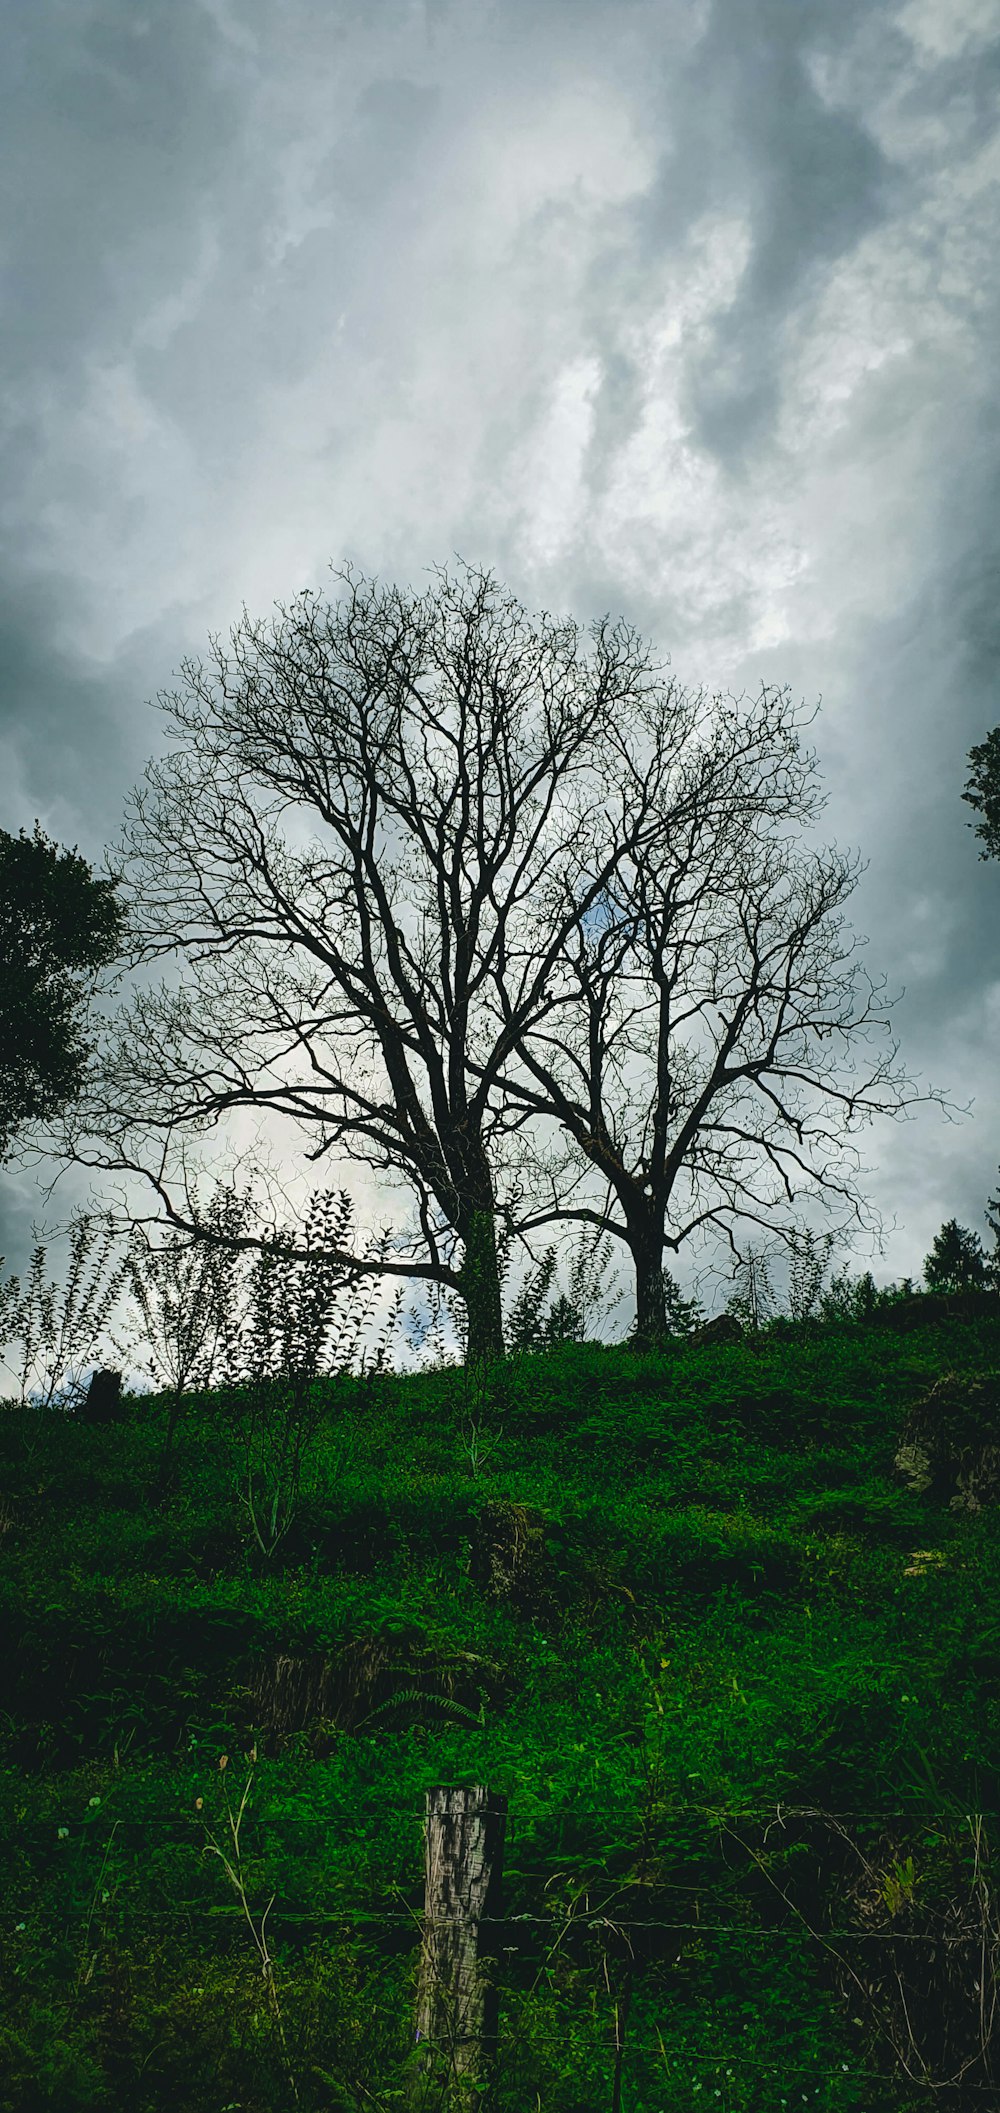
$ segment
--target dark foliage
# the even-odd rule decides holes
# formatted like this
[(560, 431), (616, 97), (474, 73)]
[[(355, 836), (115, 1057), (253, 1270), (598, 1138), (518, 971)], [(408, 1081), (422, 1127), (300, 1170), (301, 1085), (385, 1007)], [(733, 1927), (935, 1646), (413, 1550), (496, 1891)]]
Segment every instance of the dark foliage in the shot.
[(1000, 857), (1000, 726), (988, 732), (984, 742), (968, 751), (973, 770), (968, 783), (974, 789), (962, 793), (962, 799), (982, 814), (983, 820), (976, 824), (967, 824), (986, 844), (986, 849), (979, 854), (981, 859)]
[(36, 823), (33, 837), (22, 829), (17, 838), (0, 829), (0, 1159), (7, 1155), (15, 1132), (26, 1122), (54, 1116), (79, 1092), (87, 1053), (80, 1017), (88, 976), (115, 958), (122, 944), (124, 917), (114, 892), (118, 882), (95, 879), (86, 861), (75, 851), (63, 851), (47, 840)]

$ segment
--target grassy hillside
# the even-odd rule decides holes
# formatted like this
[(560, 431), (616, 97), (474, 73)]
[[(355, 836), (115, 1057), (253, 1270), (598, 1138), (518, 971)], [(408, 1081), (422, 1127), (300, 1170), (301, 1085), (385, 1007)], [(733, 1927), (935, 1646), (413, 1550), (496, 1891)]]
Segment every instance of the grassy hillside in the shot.
[[(517, 1359), (486, 1400), (454, 1369), (317, 1383), (318, 1420), (290, 1527), (267, 1558), (249, 1530), (238, 1398), (222, 1390), (187, 1403), (166, 1488), (157, 1481), (166, 1402), (139, 1397), (103, 1429), (57, 1411), (7, 1407), (1, 1415), (3, 2000), (0, 2006), (0, 2108), (155, 2109), (388, 2108), (404, 2104), (423, 1898), (423, 1796), (434, 1785), (484, 1784), (508, 1796), (496, 2105), (504, 2113), (648, 2113), (711, 2106), (733, 2113), (993, 2104), (1000, 2058), (973, 2060), (988, 2033), (1000, 1926), (984, 1887), (1000, 1808), (1000, 1545), (995, 1508), (953, 1509), (940, 1486), (915, 1493), (893, 1466), (907, 1414), (945, 1376), (979, 1429), (1000, 1397), (1000, 1319), (912, 1327), (784, 1324), (728, 1348), (679, 1342), (656, 1356), (586, 1344)], [(934, 2089), (969, 2063), (957, 2090)]]

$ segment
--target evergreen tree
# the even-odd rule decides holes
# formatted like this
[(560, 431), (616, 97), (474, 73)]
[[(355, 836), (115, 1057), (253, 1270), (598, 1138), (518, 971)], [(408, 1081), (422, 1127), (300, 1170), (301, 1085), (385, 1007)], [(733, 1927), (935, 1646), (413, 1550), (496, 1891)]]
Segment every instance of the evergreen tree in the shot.
[(930, 1291), (945, 1293), (984, 1288), (986, 1277), (985, 1255), (978, 1234), (958, 1225), (957, 1220), (953, 1219), (944, 1224), (935, 1239), (931, 1253), (925, 1260), (923, 1270), (925, 1283)]
[[(595, 1249), (585, 1234), (580, 1236), (570, 1264), (568, 1295), (556, 1281), (557, 1251), (555, 1244), (547, 1248), (528, 1275), (506, 1318), (505, 1333), (510, 1349), (531, 1349), (587, 1340), (588, 1330), (600, 1322), (622, 1294), (613, 1297), (614, 1279), (606, 1295), (604, 1282), (611, 1260), (611, 1239), (600, 1241)], [(545, 1306), (551, 1292), (553, 1297), (547, 1311)]]
[(704, 1323), (706, 1316), (699, 1301), (685, 1299), (679, 1286), (669, 1270), (664, 1269), (663, 1274), (665, 1307), (668, 1329), (672, 1335), (687, 1336)]

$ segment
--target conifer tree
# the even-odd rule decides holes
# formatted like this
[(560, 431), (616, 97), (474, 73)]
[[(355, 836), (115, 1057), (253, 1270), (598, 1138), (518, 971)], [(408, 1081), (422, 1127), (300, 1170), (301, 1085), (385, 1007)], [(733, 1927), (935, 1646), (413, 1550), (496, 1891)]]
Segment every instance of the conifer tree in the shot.
[(979, 1235), (959, 1225), (953, 1218), (943, 1225), (923, 1266), (924, 1281), (930, 1291), (943, 1293), (983, 1288), (986, 1280), (986, 1261)]

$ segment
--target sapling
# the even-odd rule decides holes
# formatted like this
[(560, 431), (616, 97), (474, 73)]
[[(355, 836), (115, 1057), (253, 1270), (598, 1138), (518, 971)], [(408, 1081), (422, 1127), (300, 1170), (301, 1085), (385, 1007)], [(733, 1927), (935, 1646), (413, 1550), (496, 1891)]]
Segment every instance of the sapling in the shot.
[(136, 1361), (138, 1369), (167, 1391), (167, 1423), (160, 1463), (160, 1482), (165, 1479), (174, 1438), (186, 1396), (209, 1389), (229, 1341), (243, 1263), (240, 1255), (220, 1242), (244, 1231), (248, 1205), (232, 1187), (220, 1181), (205, 1216), (208, 1232), (219, 1236), (153, 1246), (143, 1225), (133, 1226), (126, 1262), (128, 1285), (142, 1325), (143, 1341)]
[(845, 1265), (832, 1277), (829, 1287), (821, 1295), (819, 1303), (820, 1318), (829, 1322), (846, 1321), (850, 1322), (867, 1320), (875, 1310), (878, 1300), (878, 1291), (870, 1271), (852, 1279)]
[[(551, 1244), (530, 1270), (509, 1312), (506, 1332), (511, 1349), (532, 1349), (552, 1346), (562, 1342), (582, 1342), (621, 1300), (621, 1290), (612, 1296), (605, 1294), (604, 1282), (611, 1259), (611, 1238), (595, 1243), (583, 1232), (578, 1239), (570, 1263), (568, 1294), (557, 1287), (546, 1311), (546, 1305), (556, 1274), (557, 1248)], [(609, 1291), (613, 1293), (618, 1280), (616, 1272)]]
[(96, 1254), (88, 1277), (87, 1264), (98, 1236), (99, 1214), (82, 1212), (71, 1218), (69, 1269), (64, 1287), (45, 1279), (47, 1252), (42, 1242), (33, 1251), (23, 1297), (18, 1278), (9, 1279), (2, 1298), (5, 1344), (20, 1344), (19, 1397), (22, 1407), (30, 1400), (43, 1409), (59, 1401), (63, 1407), (76, 1407), (84, 1392), (82, 1371), (98, 1357), (99, 1346), (126, 1281), (127, 1266), (124, 1262), (109, 1273), (109, 1266), (119, 1235), (109, 1218), (104, 1219)]
[(834, 1230), (819, 1236), (806, 1227), (792, 1242), (789, 1282), (789, 1307), (791, 1318), (796, 1322), (816, 1317), (831, 1252), (839, 1236)]
[[(324, 1395), (321, 1379), (352, 1371), (361, 1333), (370, 1316), (377, 1286), (373, 1280), (364, 1285), (355, 1271), (329, 1259), (331, 1249), (342, 1249), (352, 1224), (353, 1206), (348, 1193), (317, 1192), (311, 1199), (304, 1232), (306, 1256), (290, 1257), (287, 1240), (275, 1229), (265, 1233), (249, 1272), (247, 1305), (240, 1323), (229, 1322), (224, 1333), (225, 1397), (242, 1443), (245, 1472), (244, 1499), (254, 1540), (265, 1558), (269, 1558), (287, 1533), (297, 1508), (303, 1463), (321, 1418)], [(372, 1369), (382, 1370), (385, 1354), (384, 1337)], [(398, 1315), (398, 1298), (387, 1325)]]
[(543, 1325), (543, 1309), (555, 1274), (557, 1254), (555, 1244), (548, 1247), (533, 1269), (529, 1271), (519, 1293), (510, 1310), (507, 1325), (508, 1342), (513, 1349), (538, 1347), (544, 1340)]
[(765, 1251), (751, 1247), (746, 1256), (740, 1259), (734, 1267), (733, 1274), (737, 1289), (727, 1302), (726, 1311), (748, 1324), (754, 1333), (758, 1333), (762, 1325), (775, 1314), (777, 1307), (776, 1297), (770, 1280), (769, 1263), (774, 1257)]
[(672, 1334), (686, 1337), (705, 1321), (706, 1315), (698, 1298), (686, 1299), (678, 1283), (669, 1270), (664, 1268), (663, 1273), (665, 1313), (668, 1327)]

